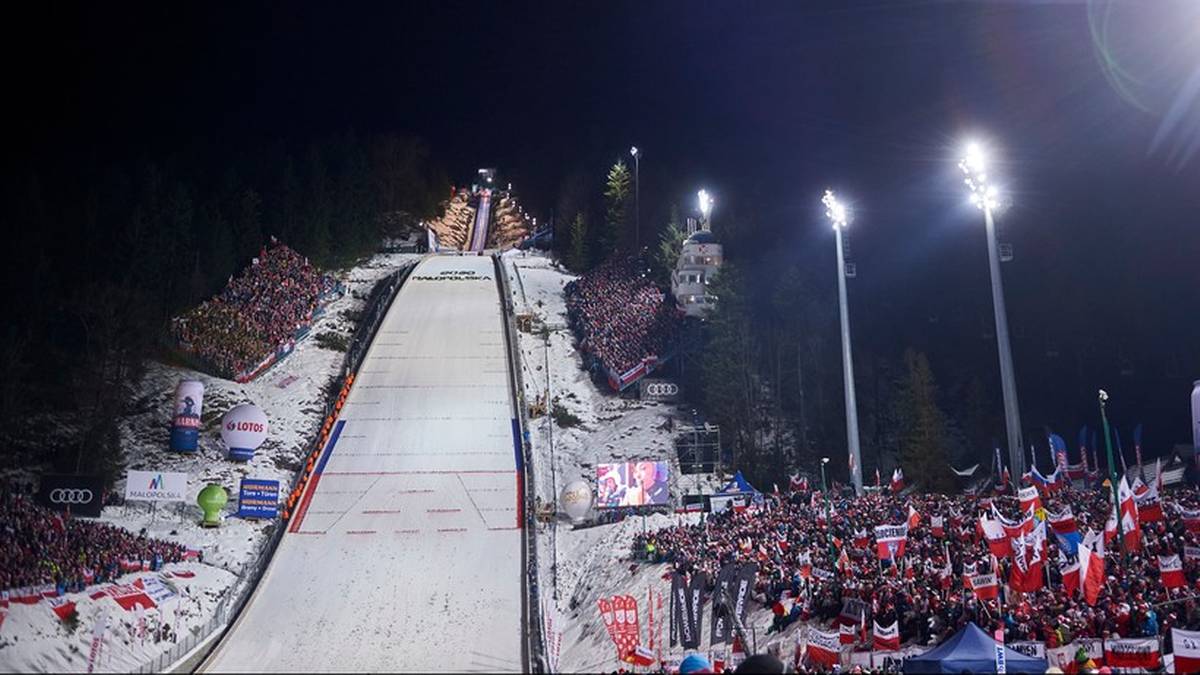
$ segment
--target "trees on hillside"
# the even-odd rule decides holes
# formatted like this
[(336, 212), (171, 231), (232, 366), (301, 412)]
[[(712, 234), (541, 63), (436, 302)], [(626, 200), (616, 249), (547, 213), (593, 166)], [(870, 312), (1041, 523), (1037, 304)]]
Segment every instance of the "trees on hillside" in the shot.
[(619, 159), (608, 172), (604, 191), (605, 205), (605, 214), (604, 227), (597, 231), (595, 257), (597, 261), (606, 258), (625, 242), (628, 236), (631, 192), (631, 174), (625, 162)]
[(934, 491), (950, 491), (955, 485), (949, 469), (951, 436), (948, 419), (937, 401), (937, 387), (927, 357), (922, 353), (909, 349), (904, 354), (905, 371), (896, 400), (897, 417), (900, 422), (899, 445), (900, 461), (907, 475), (919, 481), (926, 489)]

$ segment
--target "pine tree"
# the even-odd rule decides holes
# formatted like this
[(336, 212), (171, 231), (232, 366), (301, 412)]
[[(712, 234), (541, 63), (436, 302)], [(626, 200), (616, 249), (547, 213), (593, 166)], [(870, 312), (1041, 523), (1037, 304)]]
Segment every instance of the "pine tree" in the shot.
[(759, 469), (755, 434), (759, 389), (756, 372), (757, 352), (753, 333), (754, 323), (745, 289), (746, 282), (740, 270), (728, 261), (713, 280), (712, 289), (719, 299), (715, 309), (710, 312), (705, 323), (706, 351), (702, 364), (703, 403), (709, 414), (722, 428), (722, 437), (732, 440), (735, 466), (757, 477)]
[(949, 471), (949, 445), (951, 440), (946, 416), (937, 403), (937, 388), (926, 355), (909, 349), (904, 358), (907, 371), (897, 402), (901, 422), (900, 453), (901, 463), (906, 474), (920, 480), (927, 490), (945, 492), (953, 488), (954, 483)]
[(567, 264), (574, 272), (582, 272), (588, 270), (588, 244), (587, 240), (588, 232), (587, 220), (584, 213), (580, 212), (575, 215), (570, 228), (570, 245)]
[(670, 283), (670, 276), (677, 262), (685, 236), (685, 231), (679, 226), (678, 207), (673, 204), (671, 208), (670, 219), (660, 236), (657, 250), (654, 257), (654, 268), (657, 282), (665, 285)]
[(629, 221), (631, 182), (630, 172), (622, 160), (618, 160), (608, 172), (605, 194), (606, 210), (605, 226), (596, 233), (597, 250), (593, 252), (597, 262), (613, 254), (627, 233)]

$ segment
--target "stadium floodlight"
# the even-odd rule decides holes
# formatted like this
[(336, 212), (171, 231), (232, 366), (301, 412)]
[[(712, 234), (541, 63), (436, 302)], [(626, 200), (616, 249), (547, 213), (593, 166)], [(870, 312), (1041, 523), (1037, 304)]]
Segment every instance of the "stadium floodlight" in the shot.
[(847, 225), (849, 213), (847, 207), (838, 200), (832, 191), (827, 189), (822, 199), (822, 203), (826, 206), (826, 215), (835, 229), (839, 229), (843, 228)]
[(861, 454), (851, 345), (843, 233), (849, 219), (849, 211), (845, 204), (839, 201), (832, 190), (827, 189), (822, 198), (822, 202), (826, 208), (826, 215), (834, 227), (836, 242), (840, 324), (843, 360), (843, 370), (848, 448), (848, 461), (851, 479), (857, 494), (861, 496), (863, 491), (861, 467)]
[(998, 247), (993, 214), (1000, 202), (1000, 191), (990, 182), (988, 173), (989, 153), (977, 140), (966, 144), (964, 154), (958, 164), (964, 175), (964, 182), (970, 191), (970, 202), (984, 212), (996, 332), (1008, 444), (1014, 489), (1020, 489), (1020, 478), (1024, 472), (1024, 454), (1022, 450), (1021, 425), (1002, 282)]
[(700, 189), (698, 193), (699, 208), (701, 212), (705, 225), (709, 225), (709, 218), (714, 202), (714, 200), (710, 194), (704, 189)]

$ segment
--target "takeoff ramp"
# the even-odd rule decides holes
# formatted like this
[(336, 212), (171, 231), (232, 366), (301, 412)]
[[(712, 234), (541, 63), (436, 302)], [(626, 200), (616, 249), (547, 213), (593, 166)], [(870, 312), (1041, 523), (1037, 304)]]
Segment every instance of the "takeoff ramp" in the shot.
[(428, 257), (413, 271), (387, 314), (362, 365), (308, 487), (260, 585), (228, 634), (201, 668), (207, 671), (420, 671), (431, 672), (522, 670), (522, 574), (513, 425), (501, 309), (492, 259), (479, 256)]

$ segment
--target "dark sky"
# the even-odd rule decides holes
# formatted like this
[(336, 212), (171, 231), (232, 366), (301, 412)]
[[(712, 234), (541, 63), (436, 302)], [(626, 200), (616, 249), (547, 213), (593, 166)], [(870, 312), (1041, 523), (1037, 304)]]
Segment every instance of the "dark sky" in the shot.
[[(765, 227), (758, 239), (741, 243), (768, 278), (798, 251), (819, 251), (803, 264), (831, 265), (832, 247), (818, 201), (823, 188), (833, 186), (854, 203), (852, 242), (861, 273), (853, 291), (857, 324), (865, 336), (951, 332), (956, 318), (977, 333), (991, 318), (980, 215), (967, 206), (955, 164), (963, 137), (975, 133), (1000, 151), (995, 174), (1013, 200), (999, 220), (1018, 257), (1005, 268), (1013, 327), (1025, 336), (1016, 354), (1023, 389), (1044, 384), (1035, 355), (1049, 342), (1109, 341), (1140, 366), (1132, 408), (1157, 409), (1174, 440), (1187, 437), (1186, 397), (1200, 364), (1200, 2), (799, 2), (378, 2), (374, 3), (55, 3), (5, 20), (6, 107), (10, 110), (10, 163), (95, 154), (123, 159), (194, 145), (244, 147), (275, 138), (302, 139), (344, 130), (413, 132), (427, 139), (454, 176), (465, 180), (477, 166), (496, 166), (515, 183), (535, 212), (548, 213), (563, 174), (579, 166), (597, 176), (633, 142), (643, 148), (642, 181), (645, 219), (659, 223), (670, 202), (690, 201), (702, 184), (717, 195), (716, 221), (731, 212), (752, 213)], [(1093, 404), (1080, 393), (1116, 377), (1115, 357), (1100, 372), (1076, 373), (1064, 393), (1073, 403), (1032, 415), (1069, 419)], [(1169, 359), (1182, 361), (1182, 375), (1166, 379)], [(1032, 406), (1054, 408), (1053, 396), (1035, 396)]]

